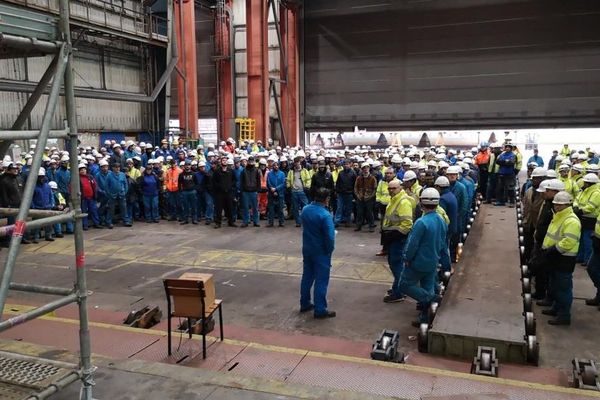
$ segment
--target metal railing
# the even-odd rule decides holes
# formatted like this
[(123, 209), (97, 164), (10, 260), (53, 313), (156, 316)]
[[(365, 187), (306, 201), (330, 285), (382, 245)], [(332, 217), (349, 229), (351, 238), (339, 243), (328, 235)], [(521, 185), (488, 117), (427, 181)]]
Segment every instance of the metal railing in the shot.
[[(87, 288), (84, 247), (80, 192), (80, 181), (77, 174), (73, 174), (70, 184), (71, 196), (69, 203), (69, 211), (57, 214), (48, 212), (37, 215), (39, 219), (28, 222), (28, 216), (36, 217), (35, 213), (29, 211), (37, 179), (26, 179), (19, 209), (1, 209), (2, 214), (14, 218), (14, 222), (0, 229), (0, 237), (10, 235), (10, 243), (0, 284), (0, 311), (3, 310), (10, 290), (47, 294), (62, 297), (51, 302), (0, 322), (0, 332), (34, 319), (57, 309), (76, 302), (79, 307), (79, 317), (80, 369), (60, 384), (66, 384), (79, 378), (82, 382), (81, 399), (91, 400), (93, 384), (90, 339), (87, 309)], [(69, 20), (69, 0), (59, 0), (59, 18), (60, 38), (53, 60), (10, 130), (2, 132), (0, 147), (0, 155), (3, 155), (11, 141), (36, 136), (37, 144), (32, 160), (31, 169), (34, 173), (41, 167), (44, 148), (50, 137), (68, 137), (71, 171), (78, 171), (78, 146), (73, 71), (73, 53)], [(24, 232), (55, 224), (74, 220), (76, 279), (73, 289), (11, 282)], [(36, 134), (32, 131), (21, 131), (32, 110), (41, 97), (51, 79), (52, 82), (40, 130)], [(50, 131), (63, 83), (67, 118), (66, 128), (62, 131)], [(16, 42), (3, 43), (15, 50), (22, 50), (25, 56), (28, 43)], [(34, 396), (39, 399), (48, 397), (58, 390), (59, 386), (55, 386)]]

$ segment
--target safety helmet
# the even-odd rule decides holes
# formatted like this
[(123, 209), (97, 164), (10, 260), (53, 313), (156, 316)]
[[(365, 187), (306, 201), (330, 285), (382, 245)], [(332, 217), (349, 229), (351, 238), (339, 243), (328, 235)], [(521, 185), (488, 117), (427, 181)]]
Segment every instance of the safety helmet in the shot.
[(545, 168), (541, 167), (536, 167), (533, 171), (531, 175), (532, 178), (541, 177), (546, 177), (548, 172)]
[(570, 166), (568, 164), (564, 163), (560, 165), (558, 169), (560, 170), (558, 171), (565, 170), (569, 170), (570, 168)]
[(565, 205), (566, 204), (571, 204), (573, 200), (572, 195), (567, 192), (563, 191), (559, 191), (561, 192), (557, 193), (553, 200), (552, 204), (561, 204)]
[(391, 160), (392, 163), (394, 164), (398, 164), (402, 163), (402, 159), (400, 155), (395, 153)]
[(592, 173), (588, 173), (583, 177), (583, 181), (587, 183), (592, 183), (594, 184), (600, 182), (600, 179), (597, 174)]
[(266, 160), (263, 158), (262, 157), (259, 161), (259, 165), (267, 165), (267, 160)]
[(583, 172), (585, 167), (580, 164), (576, 164), (574, 165), (573, 165), (572, 169), (575, 171), (579, 172)]
[[(228, 158), (226, 164), (227, 165), (234, 165), (234, 159), (232, 158)], [(259, 161), (265, 161), (262, 159)], [(260, 164), (262, 162), (259, 162), (259, 163)]]
[(440, 195), (438, 191), (436, 189), (432, 188), (426, 188), (421, 192), (420, 199), (422, 204), (427, 205), (438, 205), (440, 200)]
[(83, 163), (81, 163), (78, 165), (78, 169), (85, 168), (87, 168), (87, 165)]
[(370, 168), (370, 164), (368, 162), (364, 162), (363, 164), (362, 162), (361, 168)]
[(439, 170), (440, 169), (447, 168), (449, 167), (449, 164), (448, 163), (444, 161), (440, 161), (438, 165)]
[(45, 176), (46, 172), (45, 168), (44, 167), (40, 167), (38, 172), (38, 176)]
[(411, 170), (407, 171), (406, 171), (403, 178), (403, 181), (408, 181), (412, 180), (417, 179), (417, 176), (415, 172)]
[(587, 171), (598, 172), (599, 168), (600, 167), (596, 164), (589, 164), (587, 167)]
[(548, 170), (545, 176), (548, 178), (557, 178), (558, 176), (557, 172), (554, 170)]
[(550, 181), (548, 180), (544, 180), (546, 181), (542, 181), (539, 186), (536, 190), (536, 192), (541, 193), (547, 192), (546, 191), (547, 187)]
[(547, 182), (546, 186), (546, 190), (560, 191), (564, 191), (565, 189), (565, 183), (558, 179), (553, 179), (542, 182), (543, 183)]
[(381, 162), (378, 161), (374, 161), (372, 166), (374, 167), (372, 168), (377, 168), (381, 166)]
[(437, 167), (437, 163), (433, 160), (430, 160), (427, 164), (427, 166), (432, 167)]
[(447, 177), (443, 176), (441, 176), (436, 179), (434, 184), (435, 186), (444, 187), (449, 187), (450, 185), (450, 183)]
[(447, 171), (447, 174), (460, 174), (461, 172), (461, 168), (458, 166), (450, 166)]
[(108, 162), (104, 159), (103, 159), (99, 161), (99, 165), (100, 167), (104, 166), (108, 166)]
[(49, 184), (50, 188), (55, 190), (58, 189), (58, 186), (56, 182), (54, 181), (50, 181)]

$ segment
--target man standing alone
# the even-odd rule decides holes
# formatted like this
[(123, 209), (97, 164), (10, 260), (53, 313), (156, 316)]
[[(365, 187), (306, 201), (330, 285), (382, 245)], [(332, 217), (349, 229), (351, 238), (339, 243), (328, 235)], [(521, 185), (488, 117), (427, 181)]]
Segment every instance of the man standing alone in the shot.
[[(327, 294), (331, 265), (331, 259), (335, 244), (335, 232), (333, 219), (328, 209), (330, 191), (324, 188), (319, 188), (314, 195), (314, 201), (303, 209), (300, 217), (302, 222), (303, 232), (303, 244), (302, 248), (303, 258), (303, 273), (301, 283), (300, 312), (306, 312), (314, 310), (314, 318), (319, 319), (336, 317), (335, 311), (329, 311), (327, 307)], [(311, 289), (314, 284), (314, 305), (311, 301)]]

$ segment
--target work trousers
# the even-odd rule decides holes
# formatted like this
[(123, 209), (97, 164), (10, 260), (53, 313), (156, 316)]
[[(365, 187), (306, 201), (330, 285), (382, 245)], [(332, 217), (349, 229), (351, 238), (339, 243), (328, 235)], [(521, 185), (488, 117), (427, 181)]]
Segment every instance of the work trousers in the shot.
[(389, 266), (394, 278), (391, 289), (393, 297), (399, 297), (403, 295), (403, 293), (400, 287), (401, 283), (402, 276), (404, 269), (404, 262), (403, 253), (405, 245), (406, 239), (399, 239), (391, 242), (389, 245), (387, 252), (387, 258)]
[(577, 262), (583, 263), (587, 263), (591, 256), (592, 250), (592, 239), (593, 229), (582, 229), (581, 233), (580, 242), (579, 248), (577, 256)]
[(488, 171), (480, 168), (479, 172), (479, 176), (478, 183), (477, 192), (481, 194), (481, 196), (485, 198), (487, 195), (488, 174)]
[(227, 192), (218, 192), (213, 194), (214, 204), (214, 220), (217, 225), (221, 225), (223, 212), (224, 212), (229, 224), (233, 224), (234, 219), (232, 213), (232, 197), (231, 193)]
[(588, 262), (587, 268), (587, 272), (595, 287), (596, 291), (595, 298), (600, 299), (600, 253), (593, 249), (592, 254)]
[(169, 219), (172, 220), (182, 220), (181, 209), (181, 197), (179, 191), (166, 191), (166, 198), (168, 207)]
[(552, 309), (557, 312), (557, 318), (563, 320), (570, 320), (571, 316), (571, 308), (573, 300), (573, 272), (563, 272), (554, 270), (551, 272), (552, 278), (551, 290), (554, 301)]
[(514, 204), (515, 202), (515, 191), (514, 193), (515, 185), (515, 175), (498, 175), (497, 178), (496, 198), (496, 202), (502, 205), (506, 203), (508, 198), (509, 203)]
[(327, 292), (329, 281), (331, 265), (331, 256), (325, 255), (316, 255), (312, 256), (303, 256), (303, 273), (301, 281), (300, 296), (300, 305), (301, 309), (307, 309), (311, 304), (311, 290), (314, 285), (314, 312), (315, 316), (322, 315), (327, 313)]
[[(106, 196), (102, 196), (100, 199), (100, 204), (98, 212), (99, 216), (99, 220), (101, 225), (105, 225), (108, 224), (107, 220), (109, 220), (108, 215), (110, 209), (109, 206), (109, 198)], [(112, 215), (110, 218), (111, 222), (112, 220)]]
[(276, 213), (278, 218), (280, 225), (283, 225), (285, 220), (283, 209), (284, 207), (284, 199), (279, 195), (275, 196), (273, 193), (269, 193), (268, 198), (268, 222), (271, 226), (273, 224)]
[(242, 208), (243, 223), (247, 225), (250, 220), (250, 214), (249, 210), (252, 209), (252, 219), (254, 224), (258, 224), (259, 220), (258, 199), (257, 192), (242, 192), (242, 204), (243, 210)]
[(160, 218), (159, 211), (159, 195), (143, 195), (144, 210), (144, 214), (147, 222), (158, 222)]
[(497, 174), (493, 173), (495, 174), (488, 174), (488, 178), (485, 197), (486, 197), (486, 202), (491, 203), (495, 198), (497, 182)]
[(124, 196), (118, 196), (109, 199), (108, 206), (109, 210), (106, 217), (106, 225), (113, 225), (113, 219), (115, 215), (115, 209), (117, 205), (119, 208), (120, 217), (124, 224), (129, 224), (132, 222), (128, 215), (127, 208), (127, 204)]
[(420, 323), (428, 323), (428, 309), (435, 296), (436, 269), (435, 265), (430, 271), (418, 271), (412, 268), (408, 267), (404, 269), (401, 280), (400, 287), (403, 293), (412, 298), (422, 305), (422, 310), (420, 316)]
[(363, 224), (368, 224), (369, 228), (374, 228), (374, 217), (373, 213), (374, 209), (374, 199), (370, 199), (368, 200), (357, 200), (356, 203), (357, 214), (356, 215), (356, 224), (357, 228), (361, 228)]
[(291, 194), (292, 204), (292, 213), (295, 220), (296, 224), (301, 224), (300, 215), (302, 210), (308, 203), (308, 198), (303, 190), (292, 190)]
[(191, 222), (198, 222), (197, 206), (198, 200), (197, 202), (196, 190), (192, 189), (193, 190), (186, 190), (181, 192), (181, 202), (183, 207), (182, 220), (185, 221), (189, 221), (191, 217)]
[(87, 216), (83, 218), (82, 222), (84, 228), (89, 228), (89, 220), (91, 219), (93, 225), (100, 225), (100, 221), (99, 217), (97, 204), (94, 198), (90, 198), (92, 199), (88, 199), (81, 197), (81, 205), (82, 213), (87, 214)]
[(346, 223), (351, 223), (352, 221), (351, 217), (353, 206), (353, 193), (338, 193), (337, 195), (338, 197), (337, 208), (335, 216), (335, 224)]

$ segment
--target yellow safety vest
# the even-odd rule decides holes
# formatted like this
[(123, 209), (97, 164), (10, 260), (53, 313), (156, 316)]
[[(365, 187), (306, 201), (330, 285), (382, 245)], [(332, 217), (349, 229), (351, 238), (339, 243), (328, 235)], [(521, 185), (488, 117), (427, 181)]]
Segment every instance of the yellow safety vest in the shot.
[(600, 213), (596, 221), (594, 233), (594, 236), (600, 239)]
[[(308, 170), (307, 170), (303, 168), (300, 172), (300, 176), (304, 189), (310, 189), (311, 185), (311, 175)], [(288, 173), (286, 180), (286, 186), (287, 188), (291, 188), (293, 187), (294, 177), (294, 169), (291, 169)]]
[(572, 195), (573, 199), (577, 198), (579, 192), (579, 188), (574, 182), (571, 178), (567, 177), (563, 178), (562, 176), (559, 176), (559, 180), (565, 184), (565, 191)]
[(449, 217), (448, 216), (444, 209), (440, 206), (438, 205), (436, 209), (436, 213), (441, 216), (444, 221), (445, 221), (446, 225), (449, 225), (450, 223)]
[(557, 249), (563, 256), (576, 257), (579, 249), (579, 244), (581, 233), (581, 223), (573, 211), (573, 207), (568, 207), (563, 210), (555, 214), (549, 226), (545, 237), (543, 241), (542, 248), (547, 250), (555, 245)]
[(382, 226), (382, 230), (397, 230), (406, 236), (412, 228), (413, 222), (413, 210), (410, 198), (405, 192), (400, 192), (392, 197), (387, 207)]
[(388, 182), (383, 179), (379, 182), (379, 183), (377, 187), (376, 194), (376, 201), (384, 205), (385, 205), (389, 204), (391, 197), (388, 190), (389, 182)]
[(575, 204), (582, 212), (584, 217), (592, 218), (596, 218), (600, 211), (600, 193), (599, 189), (598, 184), (594, 184), (584, 190), (578, 195), (576, 199)]

